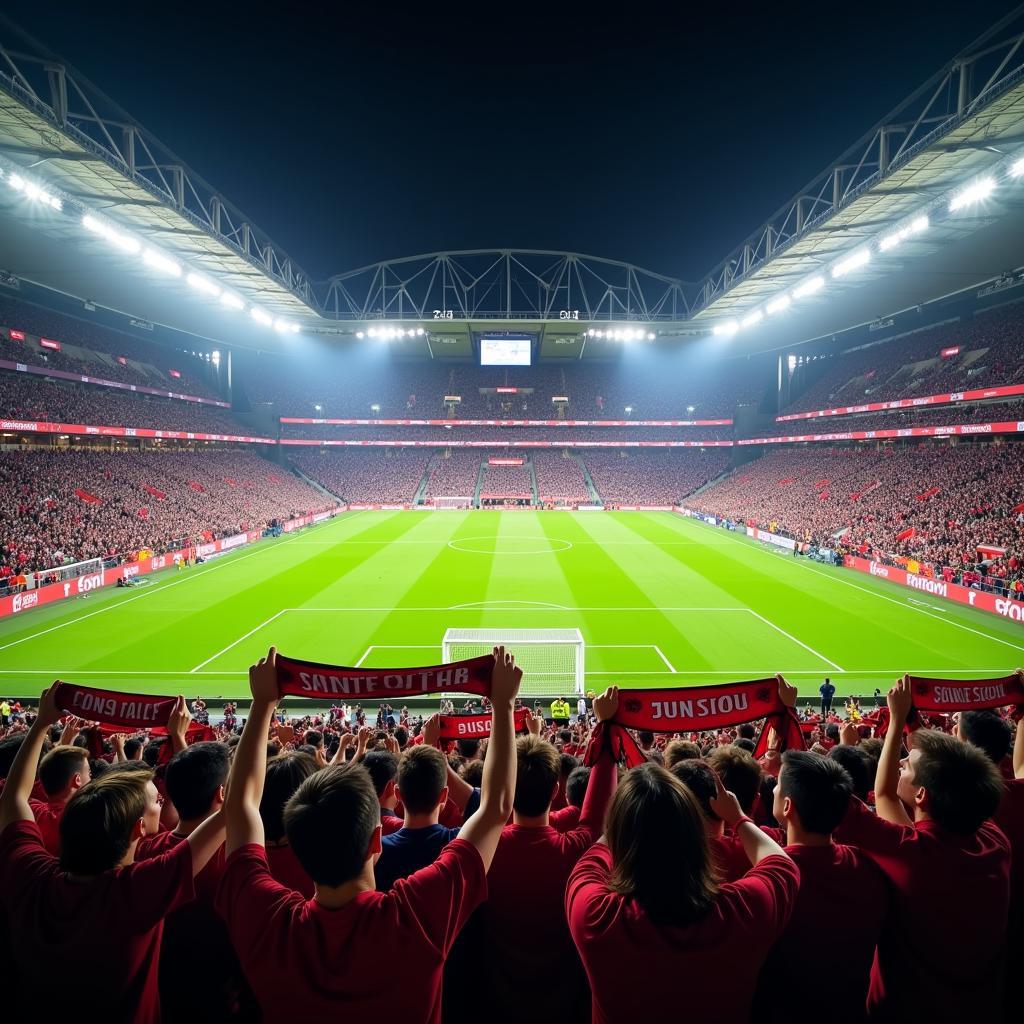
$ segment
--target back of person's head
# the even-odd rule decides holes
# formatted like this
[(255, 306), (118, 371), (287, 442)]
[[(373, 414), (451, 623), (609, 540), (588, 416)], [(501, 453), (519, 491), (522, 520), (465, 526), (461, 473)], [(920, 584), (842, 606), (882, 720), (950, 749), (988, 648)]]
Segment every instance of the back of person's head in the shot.
[(649, 730), (640, 730), (638, 733), (638, 737), (640, 745), (645, 750), (651, 747), (654, 742), (654, 733)]
[[(21, 732), (0, 739), (0, 779), (6, 779), (19, 749), (27, 736), (27, 732)], [(49, 738), (45, 738), (40, 755), (40, 761), (54, 748)], [(57, 739), (59, 739), (60, 728), (57, 727), (58, 734)]]
[(462, 767), (460, 773), (463, 780), (469, 785), (478, 788), (482, 785), (482, 781), (484, 766), (484, 761), (477, 759), (466, 763)]
[(285, 836), (283, 813), (285, 805), (301, 784), (319, 768), (315, 758), (307, 754), (296, 752), (284, 752), (268, 760), (266, 770), (264, 790), (259, 809), (264, 828), (266, 839), (277, 842)]
[(741, 723), (737, 728), (737, 738), (752, 740), (755, 738), (755, 729), (753, 723)]
[(1013, 745), (1013, 731), (1010, 725), (994, 711), (990, 710), (963, 711), (959, 721), (959, 735), (961, 739), (981, 749), (994, 764), (998, 765), (1009, 755)]
[(698, 802), (704, 815), (711, 821), (719, 820), (711, 807), (710, 801), (715, 796), (717, 788), (715, 778), (715, 773), (707, 762), (701, 759), (687, 759), (676, 763), (670, 770), (672, 774), (678, 779), (691, 791)]
[(140, 826), (146, 812), (148, 798), (147, 789), (152, 780), (152, 772), (111, 772), (77, 790), (65, 806), (59, 825), (61, 868), (73, 875), (94, 876), (112, 869), (120, 863), (136, 836), (136, 825)]
[(385, 750), (375, 750), (366, 754), (361, 761), (363, 768), (367, 771), (379, 799), (383, 796), (388, 784), (394, 781), (397, 774), (399, 761), (397, 755)]
[(462, 739), (457, 740), (457, 749), (459, 753), (463, 758), (470, 759), (474, 758), (478, 755), (480, 747), (480, 740), (476, 738)]
[(395, 729), (393, 734), (394, 738), (398, 744), (400, 750), (404, 750), (409, 740), (408, 730), (403, 726), (397, 726)]
[(840, 736), (840, 729), (838, 724), (834, 723), (831, 723), (825, 726), (825, 736), (834, 742), (838, 743)]
[(303, 736), (303, 743), (309, 745), (316, 749), (322, 747), (324, 740), (323, 735), (320, 731), (313, 729), (308, 729)]
[(581, 808), (587, 791), (591, 769), (582, 765), (575, 768), (569, 776), (566, 785), (566, 797), (569, 805)]
[(221, 789), (226, 785), (230, 764), (228, 747), (220, 742), (207, 741), (195, 743), (174, 754), (168, 763), (165, 778), (167, 793), (182, 820), (191, 821), (207, 816), (215, 810), (218, 799), (223, 799)]
[(876, 768), (880, 759), (883, 743), (881, 739), (872, 737), (864, 740), (859, 744), (860, 748), (869, 756)]
[(124, 741), (124, 751), (125, 755), (128, 760), (136, 760), (140, 758), (143, 749), (143, 745), (142, 741), (136, 738), (131, 738)]
[(569, 744), (572, 740), (572, 732), (567, 729), (561, 729), (558, 734), (558, 739), (564, 744)]
[(151, 768), (155, 768), (158, 763), (161, 748), (166, 739), (151, 739), (145, 746), (143, 750), (142, 760)]
[(853, 782), (846, 770), (838, 761), (806, 751), (790, 750), (783, 753), (781, 770), (775, 797), (775, 815), (781, 822), (787, 798), (803, 829), (817, 835), (830, 835), (838, 826), (847, 810), (853, 789)]
[(379, 801), (369, 775), (359, 763), (326, 767), (309, 775), (289, 798), (284, 808), (283, 819), (288, 842), (302, 867), (314, 882), (327, 886), (337, 886), (356, 878), (361, 872), (370, 853), (371, 840), (380, 823)]
[(759, 792), (762, 776), (761, 768), (751, 754), (737, 746), (730, 744), (714, 748), (708, 758), (710, 765), (720, 777), (725, 788), (735, 794), (743, 811), (749, 815)]
[(91, 777), (89, 766), (89, 752), (83, 748), (65, 745), (56, 747), (43, 757), (38, 768), (39, 780), (48, 796), (53, 797), (63, 792), (77, 779), (76, 789), (88, 782)]
[(867, 752), (862, 749), (860, 745), (854, 746), (844, 744), (833, 747), (826, 755), (845, 769), (850, 777), (853, 787), (853, 794), (862, 801), (866, 801), (874, 785), (874, 780), (876, 765)]
[(90, 758), (90, 776), (91, 780), (96, 780), (109, 771), (111, 764), (102, 758)]
[(664, 752), (665, 766), (670, 769), (679, 762), (689, 759), (696, 759), (701, 757), (700, 747), (695, 743), (691, 741), (675, 739), (668, 743)]
[(734, 746), (751, 754), (753, 754), (756, 748), (755, 742), (751, 739), (744, 737), (738, 737), (732, 741)]
[(109, 771), (116, 773), (136, 774), (144, 777), (151, 778), (153, 774), (153, 769), (143, 761), (127, 761), (115, 762), (110, 765)]
[(559, 774), (561, 779), (566, 780), (571, 773), (579, 764), (579, 760), (571, 754), (559, 753)]
[(655, 924), (684, 926), (701, 920), (713, 906), (717, 893), (702, 810), (692, 792), (671, 773), (657, 765), (646, 763), (626, 773), (619, 784), (609, 809), (605, 832), (614, 863), (608, 885), (612, 890), (636, 901)]
[(432, 746), (418, 745), (403, 753), (398, 765), (396, 784), (405, 811), (415, 814), (428, 814), (439, 806), (441, 795), (447, 784), (447, 762), (442, 752)]
[(530, 735), (518, 738), (516, 745), (517, 759), (517, 771), (514, 801), (514, 810), (525, 817), (536, 817), (548, 811), (559, 780), (560, 766), (560, 755), (553, 745), (537, 736)]
[(914, 792), (920, 787), (927, 793), (927, 814), (941, 827), (958, 835), (970, 835), (997, 810), (1003, 796), (1004, 788), (999, 772), (993, 763), (979, 748), (941, 732), (921, 729), (913, 734), (913, 747), (909, 760), (913, 775), (912, 780), (903, 772), (900, 781), (900, 796), (907, 802), (914, 802)]

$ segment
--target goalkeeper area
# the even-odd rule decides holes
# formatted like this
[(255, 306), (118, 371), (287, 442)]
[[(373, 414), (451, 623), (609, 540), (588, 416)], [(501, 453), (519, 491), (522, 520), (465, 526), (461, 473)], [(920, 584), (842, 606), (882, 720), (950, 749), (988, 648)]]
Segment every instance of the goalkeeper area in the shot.
[(829, 675), (840, 694), (870, 695), (902, 673), (954, 677), (1001, 675), (1024, 663), (1024, 625), (847, 570), (823, 566), (670, 512), (350, 511), (316, 527), (252, 545), (203, 564), (156, 574), (146, 589), (108, 588), (0, 621), (0, 697), (32, 697), (55, 678), (113, 689), (230, 699), (248, 697), (246, 668), (272, 645), (291, 657), (346, 666), (411, 667), (440, 663), (447, 635), (450, 656), (468, 657), (503, 639), (527, 668), (523, 694), (573, 697), (579, 653), (585, 688), (697, 686), (782, 672), (809, 697)]

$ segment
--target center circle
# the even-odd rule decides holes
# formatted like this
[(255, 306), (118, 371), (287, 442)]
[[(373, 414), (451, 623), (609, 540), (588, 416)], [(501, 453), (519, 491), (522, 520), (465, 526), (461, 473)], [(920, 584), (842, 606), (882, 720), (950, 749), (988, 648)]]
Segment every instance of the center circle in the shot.
[(481, 536), (448, 541), (448, 547), (459, 552), (501, 555), (518, 555), (547, 554), (568, 550), (573, 547), (571, 542), (561, 539), (546, 539), (547, 545), (562, 545), (540, 547), (539, 544), (546, 542), (544, 538), (516, 536), (509, 537)]

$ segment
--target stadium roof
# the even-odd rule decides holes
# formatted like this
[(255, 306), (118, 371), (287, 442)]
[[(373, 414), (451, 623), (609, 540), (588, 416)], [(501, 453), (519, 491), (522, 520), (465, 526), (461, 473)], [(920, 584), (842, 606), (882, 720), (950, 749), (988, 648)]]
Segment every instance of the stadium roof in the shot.
[[(382, 320), (425, 325), (443, 352), (466, 355), (475, 332), (523, 329), (540, 334), (542, 356), (600, 355), (612, 348), (612, 338), (594, 338), (594, 329), (647, 323), (655, 337), (708, 332), (716, 325), (750, 318), (731, 351), (773, 348), (840, 331), (947, 295), (1019, 267), (1024, 233), (1024, 176), (1009, 188), (1009, 167), (1024, 151), (1024, 6), (968, 47), (795, 196), (696, 286), (618, 262), (569, 253), (505, 250), (431, 254), (376, 264), (316, 284), (246, 216), (79, 73), (0, 17), (0, 176), (32, 178), (64, 203), (60, 212), (0, 186), (5, 229), (0, 235), (0, 267), (21, 278), (138, 318), (219, 341), (269, 349), (280, 343), (270, 325), (298, 327), (311, 334), (355, 334)], [(82, 227), (85, 214), (108, 218), (107, 227), (136, 233), (139, 239), (267, 315), (258, 324), (189, 287), (186, 272), (171, 280), (158, 267)], [(950, 214), (949, 195), (989, 171), (1001, 185), (987, 201)], [(764, 315), (766, 304), (819, 273), (827, 280), (819, 294), (802, 298), (776, 317)], [(876, 242), (900, 224), (928, 215), (928, 230), (883, 253)], [(871, 263), (835, 280), (830, 268), (868, 243), (872, 249)]]

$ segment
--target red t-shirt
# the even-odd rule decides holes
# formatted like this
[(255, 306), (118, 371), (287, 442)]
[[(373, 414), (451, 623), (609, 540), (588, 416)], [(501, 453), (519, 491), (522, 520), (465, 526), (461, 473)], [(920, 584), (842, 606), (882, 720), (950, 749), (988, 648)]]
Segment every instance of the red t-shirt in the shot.
[(62, 992), (95, 992), (102, 1002), (104, 1016), (112, 1020), (157, 1023), (160, 1019), (157, 972), (164, 915), (194, 897), (191, 848), (186, 842), (158, 857), (104, 873), (90, 882), (70, 882), (57, 861), (46, 851), (35, 822), (18, 821), (8, 825), (0, 838), (0, 886), (13, 935), (18, 936), (12, 950), (19, 968), (18, 983), (37, 992), (51, 992), (58, 977)]
[[(1005, 795), (993, 819), (1009, 840), (1011, 851), (1011, 893), (1007, 942), (1007, 963), (1013, 965), (1021, 963), (1024, 956), (1024, 779), (1004, 780)], [(1008, 1008), (1016, 1001), (1015, 986), (1010, 983), (1008, 970), (1006, 988), (1006, 1004)]]
[(588, 1002), (586, 979), (566, 921), (563, 906), (566, 883), (575, 864), (602, 834), (606, 811), (616, 784), (616, 765), (609, 756), (601, 756), (591, 773), (578, 828), (562, 833), (550, 826), (533, 828), (511, 824), (504, 829), (488, 875), (488, 898), (480, 913), (488, 953), (484, 960), (487, 986), (494, 998), (488, 1013), (493, 1020), (521, 1020), (523, 979), (529, 978), (554, 978), (557, 984), (547, 986), (543, 999), (529, 1011), (534, 1020), (571, 1021), (586, 1013)]
[[(741, 839), (727, 827), (721, 835), (709, 837), (709, 847), (719, 881), (733, 882), (744, 876), (752, 867), (751, 862), (745, 851)], [(763, 832), (781, 846), (785, 846), (787, 842), (785, 830), (774, 827), (759, 826)]]
[(298, 892), (305, 898), (312, 899), (315, 889), (313, 882), (299, 862), (289, 844), (283, 846), (266, 846), (266, 856), (273, 878), (282, 885)]
[(404, 821), (402, 818), (389, 814), (382, 810), (381, 814), (382, 836), (390, 835), (404, 827)]
[(848, 813), (836, 833), (836, 840), (861, 847), (877, 864), (890, 881), (893, 902), (880, 938), (868, 996), (868, 1013), (886, 1020), (998, 1020), (1001, 991), (1001, 967), (1009, 891), (1010, 852), (1006, 836), (991, 822), (985, 822), (973, 835), (961, 836), (947, 832), (930, 820), (907, 826), (890, 823), (872, 813), (859, 800), (851, 799)]
[(789, 920), (799, 886), (799, 870), (790, 858), (776, 855), (765, 858), (737, 882), (722, 885), (713, 909), (699, 922), (685, 927), (655, 925), (636, 902), (610, 890), (607, 882), (613, 865), (611, 851), (603, 844), (596, 844), (579, 860), (570, 877), (565, 899), (570, 930), (582, 957), (592, 990), (593, 1022), (598, 1023), (663, 1019), (667, 1007), (685, 1007), (686, 1019), (722, 1022), (748, 1022), (760, 965)]
[(440, 1022), (443, 963), (457, 934), (487, 894), (485, 867), (475, 847), (462, 840), (453, 840), (434, 863), (397, 882), (389, 892), (365, 891), (340, 909), (328, 909), (282, 886), (272, 878), (262, 845), (246, 845), (229, 856), (217, 900), (245, 972), (268, 1021), (295, 1019), (297, 1006), (303, 1019), (363, 1019)]
[(549, 814), (549, 824), (560, 833), (567, 833), (578, 827), (580, 822), (581, 808), (573, 805), (568, 805), (562, 809)]
[(839, 997), (828, 1001), (828, 1024), (852, 1024), (866, 1020), (866, 1001), (875, 949), (888, 908), (889, 898), (887, 880), (869, 856), (856, 848), (833, 843), (826, 846), (786, 846), (787, 851), (800, 868), (800, 887), (789, 923), (769, 954), (761, 972), (755, 1003), (759, 1022), (791, 1022), (794, 1018), (794, 1004), (779, 993), (796, 993), (806, 988), (808, 964), (819, 963), (824, 948), (837, 976)]
[(59, 856), (60, 844), (59, 826), (65, 805), (63, 801), (55, 802), (30, 798), (29, 804), (47, 851), (55, 857)]

